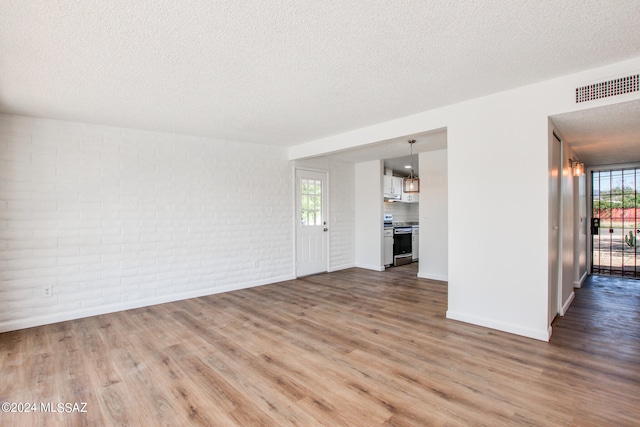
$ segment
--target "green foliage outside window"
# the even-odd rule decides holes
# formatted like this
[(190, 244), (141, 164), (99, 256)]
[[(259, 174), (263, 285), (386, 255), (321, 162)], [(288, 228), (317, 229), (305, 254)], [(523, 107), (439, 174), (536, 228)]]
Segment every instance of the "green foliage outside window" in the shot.
[(598, 200), (594, 200), (593, 205), (594, 210), (600, 210), (616, 208), (640, 208), (640, 198), (635, 192), (633, 188), (629, 187), (623, 188), (617, 187), (610, 190), (600, 192)]

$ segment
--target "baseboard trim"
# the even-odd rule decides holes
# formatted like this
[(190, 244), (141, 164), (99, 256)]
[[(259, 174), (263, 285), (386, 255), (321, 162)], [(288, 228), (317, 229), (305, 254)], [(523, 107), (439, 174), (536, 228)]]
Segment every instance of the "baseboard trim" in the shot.
[(573, 282), (574, 288), (581, 288), (582, 285), (588, 276), (587, 272), (585, 271), (579, 280), (580, 281), (575, 281)]
[(484, 327), (518, 335), (534, 339), (548, 342), (551, 335), (550, 328), (545, 330), (540, 330), (528, 328), (513, 324), (498, 321), (482, 317), (459, 312), (451, 310), (447, 310), (446, 315), (447, 318)]
[(353, 263), (349, 263), (351, 264), (346, 264), (335, 266), (330, 267), (328, 271), (329, 272), (333, 272), (347, 269), (355, 267), (355, 264)]
[(357, 268), (361, 268), (376, 271), (384, 271), (385, 269), (385, 267), (380, 265), (373, 265), (356, 263), (355, 266)]
[(564, 316), (567, 312), (569, 308), (575, 297), (575, 292), (572, 291), (567, 300), (563, 305), (559, 314), (560, 316)]
[(83, 318), (161, 304), (227, 292), (266, 285), (295, 279), (295, 275), (284, 275), (278, 277), (224, 286), (217, 288), (210, 288), (153, 298), (94, 307), (66, 312), (46, 315), (12, 321), (7, 321), (0, 323), (0, 333), (12, 331)]
[(446, 276), (437, 275), (426, 273), (418, 272), (417, 277), (425, 279), (437, 281), (448, 282), (448, 277)]

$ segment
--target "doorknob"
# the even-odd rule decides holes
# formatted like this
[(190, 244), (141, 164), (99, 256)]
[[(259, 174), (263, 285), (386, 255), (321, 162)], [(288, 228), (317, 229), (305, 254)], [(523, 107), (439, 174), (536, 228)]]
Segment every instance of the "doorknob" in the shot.
[(324, 232), (328, 231), (328, 228), (324, 228), (323, 230)]

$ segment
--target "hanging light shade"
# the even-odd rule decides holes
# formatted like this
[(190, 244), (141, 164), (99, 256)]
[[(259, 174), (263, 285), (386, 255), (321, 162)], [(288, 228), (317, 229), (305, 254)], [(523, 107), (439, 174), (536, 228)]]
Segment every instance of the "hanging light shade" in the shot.
[(406, 193), (419, 193), (420, 189), (420, 182), (419, 178), (415, 177), (406, 177), (403, 181), (404, 187), (403, 191)]
[(420, 189), (420, 182), (419, 178), (414, 176), (413, 159), (413, 151), (412, 153), (413, 144), (417, 141), (413, 140), (409, 140), (408, 142), (410, 145), (411, 169), (410, 176), (403, 178), (403, 191), (406, 193), (419, 193)]

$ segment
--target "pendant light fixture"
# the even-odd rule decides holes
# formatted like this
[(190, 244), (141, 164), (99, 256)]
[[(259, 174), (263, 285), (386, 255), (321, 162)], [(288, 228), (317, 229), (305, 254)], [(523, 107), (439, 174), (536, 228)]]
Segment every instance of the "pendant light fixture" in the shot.
[(413, 144), (417, 141), (413, 140), (409, 140), (408, 143), (410, 144), (411, 170), (409, 177), (403, 178), (403, 191), (406, 193), (419, 193), (420, 189), (420, 179), (414, 176), (413, 157)]

